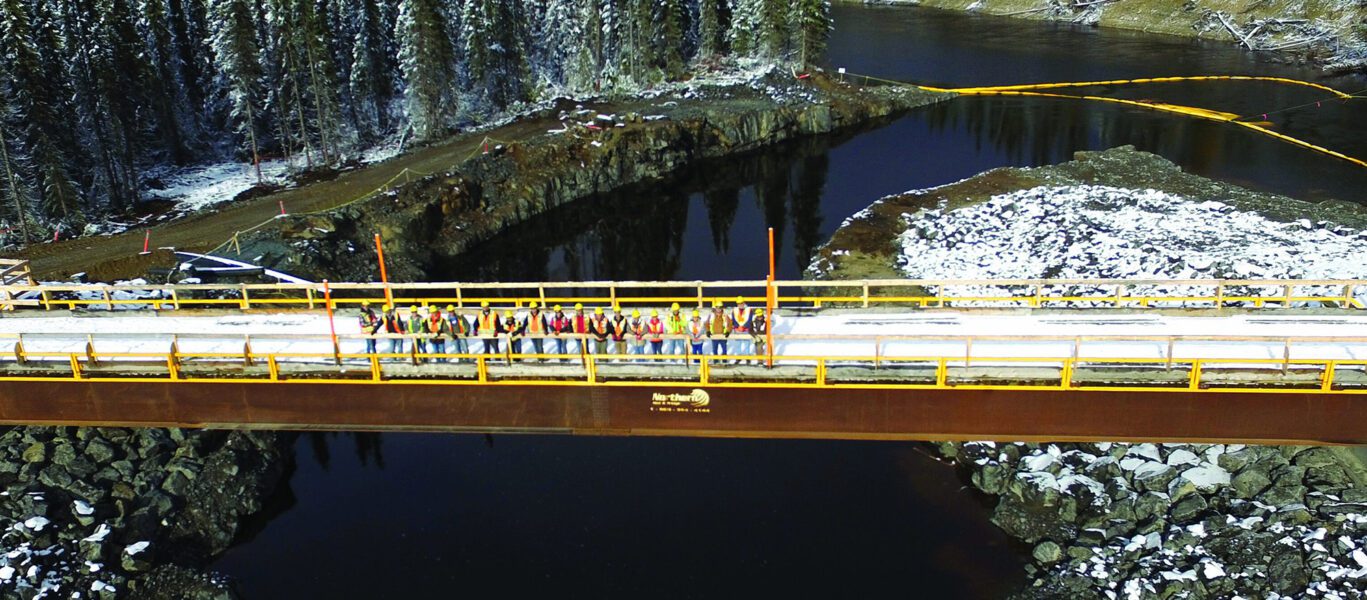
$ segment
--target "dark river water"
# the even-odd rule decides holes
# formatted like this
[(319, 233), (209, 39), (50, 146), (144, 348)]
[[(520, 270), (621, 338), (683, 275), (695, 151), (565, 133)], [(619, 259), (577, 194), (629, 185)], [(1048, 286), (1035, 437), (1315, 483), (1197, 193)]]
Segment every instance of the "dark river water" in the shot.
[[(296, 468), (268, 510), (214, 567), (236, 578), (245, 598), (436, 597), (546, 593), (575, 597), (898, 596), (998, 598), (1023, 584), (1021, 550), (990, 524), (984, 500), (965, 489), (955, 472), (908, 443), (383, 434), (303, 434), (296, 445)], [(1067, 160), (1076, 151), (1130, 144), (1162, 155), (1195, 173), (1308, 200), (1339, 199), (1367, 203), (1367, 170), (1234, 127), (1107, 104), (1042, 99), (960, 98), (863, 131), (792, 143), (760, 153), (697, 166), (671, 181), (624, 191), (534, 219), (429, 276), (444, 280), (760, 279), (766, 268), (764, 228), (776, 228), (781, 278), (799, 277), (812, 253), (846, 217), (886, 194), (948, 183), (993, 167), (1042, 165)], [(1277, 63), (1224, 46), (1171, 38), (905, 8), (837, 6), (829, 62), (857, 73), (956, 86), (1200, 74), (1272, 75), (1317, 81), (1351, 92), (1367, 88), (1363, 78), (1324, 78), (1312, 70)], [(1195, 83), (1087, 90), (1096, 94), (1160, 100), (1246, 114), (1267, 113), (1278, 130), (1356, 156), (1367, 156), (1367, 102), (1322, 101), (1324, 93), (1267, 84)]]

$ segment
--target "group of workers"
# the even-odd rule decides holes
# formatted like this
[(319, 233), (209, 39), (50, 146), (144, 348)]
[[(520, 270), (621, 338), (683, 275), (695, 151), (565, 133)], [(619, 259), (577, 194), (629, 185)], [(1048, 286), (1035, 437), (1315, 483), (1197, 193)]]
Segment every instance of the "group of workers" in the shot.
[[(506, 309), (501, 316), (485, 300), (480, 310), (466, 318), (454, 306), (438, 307), (409, 306), (406, 316), (390, 303), (379, 314), (366, 302), (362, 302), (359, 318), (361, 333), (389, 338), (388, 354), (404, 354), (410, 339), (417, 354), (447, 354), (447, 341), (452, 342), (450, 354), (523, 354), (523, 340), (530, 343), (530, 355), (564, 355), (593, 354), (684, 356), (704, 354), (709, 341), (711, 355), (764, 356), (770, 323), (763, 308), (752, 308), (740, 296), (729, 310), (716, 300), (706, 317), (695, 308), (688, 317), (676, 302), (662, 315), (654, 308), (644, 318), (640, 310), (596, 307), (590, 315), (580, 303), (567, 314), (559, 304), (544, 312), (537, 302), (530, 303), (526, 313), (519, 314)], [(366, 338), (366, 352), (377, 353), (379, 337)]]

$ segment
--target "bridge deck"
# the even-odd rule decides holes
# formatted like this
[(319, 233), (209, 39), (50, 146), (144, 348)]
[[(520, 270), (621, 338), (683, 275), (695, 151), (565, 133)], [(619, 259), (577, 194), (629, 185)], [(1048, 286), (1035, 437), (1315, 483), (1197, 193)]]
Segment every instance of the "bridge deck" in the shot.
[(410, 354), (367, 356), (353, 318), (339, 316), (340, 353), (334, 354), (326, 315), (313, 312), (58, 313), (18, 312), (0, 323), (0, 421), (11, 423), (86, 423), (275, 428), (402, 429), (749, 436), (950, 439), (1114, 439), (1367, 443), (1367, 317), (1351, 310), (1224, 312), (827, 309), (817, 312), (781, 312), (776, 321), (775, 365), (733, 364), (737, 357), (692, 357), (700, 362), (686, 365), (681, 357), (451, 355), (449, 364)]

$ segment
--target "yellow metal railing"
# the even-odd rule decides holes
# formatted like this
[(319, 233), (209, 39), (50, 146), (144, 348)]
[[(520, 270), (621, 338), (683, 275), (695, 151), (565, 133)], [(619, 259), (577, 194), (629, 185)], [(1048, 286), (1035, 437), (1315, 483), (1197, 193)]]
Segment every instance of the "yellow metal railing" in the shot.
[[(620, 385), (746, 387), (811, 387), (841, 389), (961, 389), (1216, 392), (1263, 393), (1294, 391), (1302, 393), (1367, 394), (1367, 360), (1291, 357), (1291, 342), (1323, 343), (1329, 341), (1367, 343), (1367, 339), (1314, 337), (1300, 338), (1170, 337), (1165, 357), (1114, 357), (1086, 356), (1081, 342), (1096, 340), (1150, 342), (1162, 337), (1087, 336), (1047, 338), (1075, 342), (1069, 355), (1027, 356), (973, 356), (971, 340), (1009, 340), (1011, 336), (882, 336), (866, 338), (875, 344), (873, 355), (829, 356), (773, 354), (722, 355), (696, 354), (659, 355), (574, 353), (513, 353), (505, 345), (499, 354), (406, 352), (402, 353), (309, 352), (255, 352), (245, 340), (243, 352), (180, 352), (179, 343), (195, 336), (175, 336), (165, 352), (98, 352), (92, 334), (81, 351), (31, 351), (16, 342), (12, 358), (0, 359), (0, 379), (147, 382), (320, 382), (370, 384), (527, 385), (563, 386)], [(1281, 358), (1175, 357), (1171, 340), (1188, 341), (1285, 341), (1287, 351)], [(894, 341), (958, 339), (969, 342), (964, 352), (951, 355), (889, 356), (881, 351), (881, 345)], [(1214, 373), (1239, 372), (1243, 381), (1220, 380)], [(781, 342), (828, 336), (778, 336)], [(299, 335), (280, 338), (326, 340), (327, 336)], [(1089, 382), (1078, 382), (1081, 369), (1090, 369)], [(1344, 373), (1353, 373), (1355, 380), (1344, 381)], [(1043, 336), (1030, 336), (1024, 341), (1040, 341)], [(772, 359), (774, 368), (760, 366)]]
[[(737, 297), (762, 306), (772, 291), (778, 305), (786, 307), (820, 307), (830, 305), (870, 307), (887, 305), (968, 308), (982, 306), (1054, 307), (1081, 304), (1110, 307), (1193, 306), (1224, 307), (1283, 307), (1312, 303), (1362, 309), (1367, 307), (1354, 291), (1366, 289), (1367, 280), (1116, 280), (1110, 279), (894, 280), (816, 281), (764, 281), (455, 283), (331, 283), (332, 308), (356, 307), (364, 301), (379, 305), (392, 295), (395, 306), (454, 306), (460, 309), (475, 308), (486, 302), (497, 308), (523, 308), (530, 304), (599, 307), (659, 306), (677, 302), (684, 306), (706, 308), (714, 302), (733, 303)], [(156, 285), (0, 285), (0, 307), (8, 309), (105, 309), (149, 307), (156, 310), (197, 308), (278, 309), (324, 309), (324, 284)]]

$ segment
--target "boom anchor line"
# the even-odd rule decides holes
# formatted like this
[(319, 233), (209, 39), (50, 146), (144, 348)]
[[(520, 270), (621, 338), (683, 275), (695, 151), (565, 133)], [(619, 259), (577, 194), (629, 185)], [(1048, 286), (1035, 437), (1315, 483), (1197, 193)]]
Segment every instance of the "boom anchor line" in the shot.
[[(1076, 95), (1045, 92), (1039, 90), (1105, 86), (1135, 85), (1192, 81), (1254, 81), (1306, 87), (1334, 94), (1334, 99), (1345, 101), (1363, 98), (1356, 94), (1351, 94), (1320, 84), (1287, 78), (1259, 76), (1183, 76), (1096, 81), (1043, 83), (949, 88), (928, 86), (864, 75), (855, 75), (866, 80), (894, 85), (913, 87), (927, 91), (972, 96), (1023, 96), (1107, 102), (1172, 113), (1236, 125), (1270, 137), (1367, 168), (1367, 161), (1302, 140), (1270, 129), (1261, 123), (1248, 120), (1252, 118), (1286, 110), (1271, 111), (1245, 116), (1203, 108), (1166, 103), (1141, 101), (1092, 95)], [(1310, 103), (1319, 105), (1323, 100)]]

